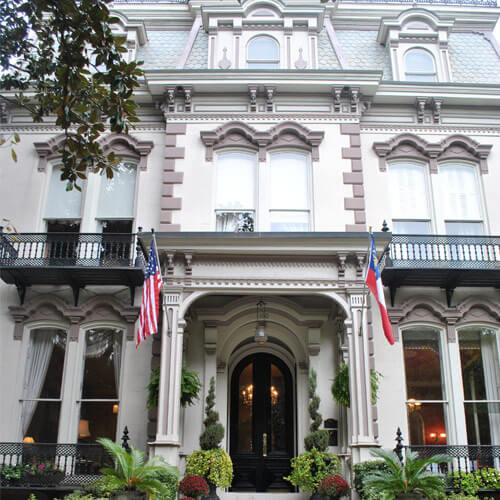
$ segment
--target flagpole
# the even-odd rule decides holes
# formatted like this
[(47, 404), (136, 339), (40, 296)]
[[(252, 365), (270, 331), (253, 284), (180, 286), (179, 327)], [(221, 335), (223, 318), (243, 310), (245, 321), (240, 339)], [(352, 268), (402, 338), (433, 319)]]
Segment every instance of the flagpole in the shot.
[(367, 251), (365, 271), (363, 282), (362, 300), (361, 313), (359, 329), (359, 336), (363, 335), (362, 334), (362, 329), (364, 318), (365, 303), (367, 298), (366, 290), (367, 286), (366, 285), (366, 281), (369, 269), (370, 262), (371, 256), (371, 244), (372, 226), (369, 226), (369, 239)]
[[(160, 276), (162, 280), (162, 284), (163, 284), (163, 280), (161, 264), (160, 262), (158, 248), (154, 228), (151, 228), (152, 238), (154, 242), (155, 252), (159, 270), (160, 270)], [(157, 333), (161, 334), (160, 327), (162, 323), (162, 318), (163, 318), (162, 314), (163, 310), (162, 297), (162, 289), (160, 289), (159, 296), (159, 307), (158, 316)]]

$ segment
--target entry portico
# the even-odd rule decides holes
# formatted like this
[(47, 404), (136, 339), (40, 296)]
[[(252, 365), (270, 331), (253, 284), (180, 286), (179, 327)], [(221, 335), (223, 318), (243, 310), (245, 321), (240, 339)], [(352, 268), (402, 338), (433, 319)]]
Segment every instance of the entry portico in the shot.
[[(281, 479), (287, 472), (289, 458), (303, 451), (303, 439), (308, 431), (308, 378), (312, 369), (320, 374), (318, 385), (323, 418), (338, 423), (338, 439), (332, 436), (331, 451), (343, 455), (352, 455), (357, 462), (366, 456), (368, 447), (377, 446), (378, 429), (376, 405), (372, 405), (369, 379), (370, 369), (374, 369), (372, 313), (368, 299), (366, 314), (362, 314), (363, 281), (368, 233), (158, 233), (157, 242), (164, 279), (159, 402), (154, 453), (163, 455), (169, 462), (176, 463), (199, 446), (198, 439), (202, 427), (204, 396), (195, 406), (181, 409), (179, 402), (182, 362), (200, 375), (206, 394), (210, 378), (215, 377), (217, 410), (226, 429), (223, 445), (235, 463), (234, 490), (282, 491), (288, 487)], [(330, 387), (336, 368), (342, 360), (349, 365), (351, 397), (351, 407), (347, 410), (333, 402)], [(266, 343), (255, 342), (254, 336), (263, 304)], [(381, 232), (376, 239), (380, 254), (389, 240)], [(242, 465), (242, 455), (256, 464), (250, 472)]]

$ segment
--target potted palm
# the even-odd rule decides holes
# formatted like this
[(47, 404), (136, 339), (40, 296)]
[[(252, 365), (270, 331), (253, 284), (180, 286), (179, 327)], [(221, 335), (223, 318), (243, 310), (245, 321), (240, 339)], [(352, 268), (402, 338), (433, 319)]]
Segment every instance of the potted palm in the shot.
[(443, 480), (443, 476), (428, 470), (429, 466), (433, 464), (440, 464), (451, 460), (447, 455), (437, 455), (427, 458), (419, 458), (418, 453), (410, 451), (406, 452), (406, 459), (403, 464), (393, 450), (372, 450), (372, 455), (383, 459), (388, 469), (376, 471), (366, 477), (364, 482), (365, 486), (369, 487), (376, 496), (382, 500), (411, 500), (438, 499), (443, 497), (445, 492)]
[(165, 463), (161, 457), (152, 457), (146, 461), (145, 453), (132, 447), (129, 452), (120, 445), (106, 438), (101, 438), (97, 440), (113, 458), (115, 464), (115, 468), (105, 468), (100, 471), (107, 477), (110, 486), (119, 490), (111, 497), (117, 500), (141, 500), (145, 499), (147, 494), (153, 497), (168, 495), (168, 488), (157, 478), (166, 470), (170, 470), (178, 475), (177, 469)]

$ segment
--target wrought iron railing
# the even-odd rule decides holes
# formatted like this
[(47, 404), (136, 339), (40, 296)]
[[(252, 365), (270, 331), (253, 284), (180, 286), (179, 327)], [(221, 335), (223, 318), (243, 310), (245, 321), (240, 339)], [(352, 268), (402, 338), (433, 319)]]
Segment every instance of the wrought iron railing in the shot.
[(500, 270), (500, 236), (467, 236), (413, 235), (393, 235), (385, 261), (385, 267), (423, 269), (462, 269)]
[(138, 243), (136, 234), (124, 233), (34, 233), (9, 234), (0, 232), (0, 266), (7, 267), (71, 267), (75, 266), (90, 267), (145, 267), (145, 256), (142, 246)]
[[(88, 444), (36, 443), (32, 444), (13, 442), (0, 443), (0, 487), (6, 488), (47, 487), (71, 488), (89, 483), (99, 477), (101, 468), (113, 466), (112, 461), (101, 445), (97, 444)], [(12, 470), (12, 466), (20, 472), (20, 478), (6, 478), (2, 471)]]

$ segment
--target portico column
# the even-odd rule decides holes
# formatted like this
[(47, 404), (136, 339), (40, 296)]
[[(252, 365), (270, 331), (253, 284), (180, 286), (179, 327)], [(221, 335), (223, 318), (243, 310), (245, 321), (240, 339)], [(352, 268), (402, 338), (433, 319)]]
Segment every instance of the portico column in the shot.
[(345, 325), (348, 339), (349, 359), (349, 371), (351, 410), (352, 428), (351, 443), (353, 463), (371, 458), (367, 450), (378, 445), (374, 435), (371, 396), (370, 373), (367, 322), (367, 310), (362, 314), (363, 294), (350, 295), (350, 301), (352, 321), (346, 320)]
[(156, 440), (153, 444), (154, 454), (163, 456), (167, 462), (176, 466), (178, 462), (178, 452), (180, 445), (180, 417), (181, 413), (180, 398), (182, 367), (183, 343), (183, 337), (185, 322), (183, 318), (179, 316), (179, 310), (181, 303), (181, 295), (179, 291), (165, 290), (163, 296), (162, 343), (158, 413), (158, 422)]

